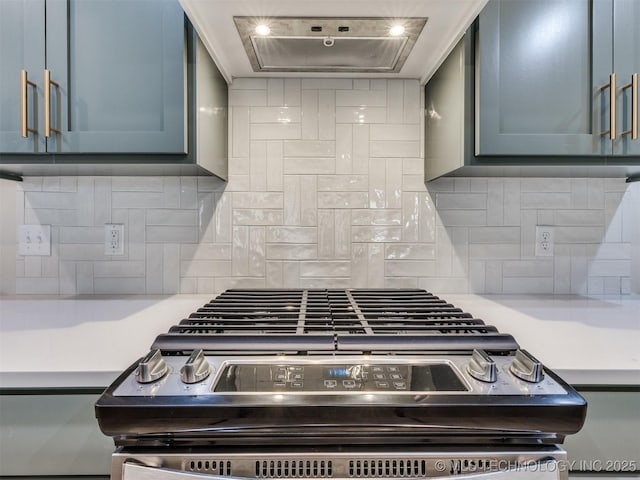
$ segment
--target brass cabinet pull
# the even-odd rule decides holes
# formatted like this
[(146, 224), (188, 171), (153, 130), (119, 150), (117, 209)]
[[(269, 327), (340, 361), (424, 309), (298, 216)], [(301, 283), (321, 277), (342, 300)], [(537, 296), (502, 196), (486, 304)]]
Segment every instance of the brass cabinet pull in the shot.
[(623, 91), (624, 90), (631, 87), (631, 128), (620, 133), (622, 136), (630, 134), (632, 140), (638, 140), (638, 73), (634, 73), (632, 76), (631, 82), (621, 87)]
[(35, 89), (37, 89), (37, 85), (33, 82), (28, 79), (28, 74), (26, 70), (21, 70), (21, 135), (24, 139), (28, 137), (28, 132), (37, 133), (37, 130), (29, 127), (28, 124), (28, 86), (31, 86)]
[(609, 88), (610, 102), (610, 126), (609, 130), (601, 131), (600, 136), (609, 135), (610, 140), (615, 140), (616, 136), (616, 103), (615, 99), (616, 87), (616, 77), (615, 73), (611, 73), (609, 82), (601, 87), (600, 90), (604, 90)]
[(50, 78), (50, 70), (46, 69), (44, 71), (44, 108), (45, 106), (44, 123), (45, 137), (49, 138), (51, 136), (51, 132), (54, 132), (60, 135), (61, 131), (60, 130), (51, 126), (51, 94), (50, 96), (51, 85), (53, 85), (59, 89), (59, 84)]

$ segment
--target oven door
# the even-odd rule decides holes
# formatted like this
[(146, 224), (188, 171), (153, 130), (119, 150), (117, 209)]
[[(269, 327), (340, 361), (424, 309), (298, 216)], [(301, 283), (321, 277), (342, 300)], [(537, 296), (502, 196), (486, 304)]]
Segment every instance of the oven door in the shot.
[[(565, 480), (567, 476), (566, 469), (562, 468), (563, 464), (554, 459), (550, 459), (545, 461), (488, 472), (480, 473), (454, 474), (443, 471), (441, 475), (428, 478), (441, 478), (449, 480)], [(249, 479), (245, 477), (224, 476), (191, 472), (160, 467), (150, 467), (131, 462), (125, 462), (122, 466), (122, 480), (263, 480), (259, 478)], [(386, 476), (385, 480), (404, 480), (420, 478), (416, 476), (404, 476), (399, 478)], [(340, 478), (332, 477), (332, 480), (354, 480), (351, 478)], [(110, 480), (119, 480), (113, 478)]]

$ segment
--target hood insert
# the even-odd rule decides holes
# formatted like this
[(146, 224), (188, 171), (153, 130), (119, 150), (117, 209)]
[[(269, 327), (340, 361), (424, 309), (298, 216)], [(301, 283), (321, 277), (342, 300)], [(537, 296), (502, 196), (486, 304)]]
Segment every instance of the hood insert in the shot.
[[(267, 19), (251, 17), (233, 17), (254, 72), (352, 72), (395, 73), (399, 72), (427, 21), (427, 18), (308, 18), (274, 17)], [(405, 29), (401, 34), (391, 35), (390, 30), (400, 25)], [(260, 34), (255, 31), (260, 24), (269, 34)]]

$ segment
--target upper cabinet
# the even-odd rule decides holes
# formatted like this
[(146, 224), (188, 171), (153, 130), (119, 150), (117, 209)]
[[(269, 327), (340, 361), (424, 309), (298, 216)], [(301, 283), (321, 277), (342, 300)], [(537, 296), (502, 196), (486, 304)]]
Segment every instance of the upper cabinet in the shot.
[(638, 137), (638, 74), (640, 66), (640, 4), (637, 0), (491, 0), (479, 16), (476, 70), (475, 154), (479, 156), (583, 156), (640, 155), (640, 141)]
[(0, 8), (0, 153), (134, 153), (187, 154), (187, 75), (185, 21), (184, 13), (176, 0), (1, 0)]

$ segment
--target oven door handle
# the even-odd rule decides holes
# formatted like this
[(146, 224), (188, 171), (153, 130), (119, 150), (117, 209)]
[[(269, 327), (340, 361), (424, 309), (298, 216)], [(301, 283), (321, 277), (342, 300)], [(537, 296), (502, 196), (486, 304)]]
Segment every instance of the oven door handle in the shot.
[(237, 477), (197, 473), (158, 467), (151, 467), (131, 462), (124, 462), (123, 467), (122, 480), (250, 480), (244, 477)]

